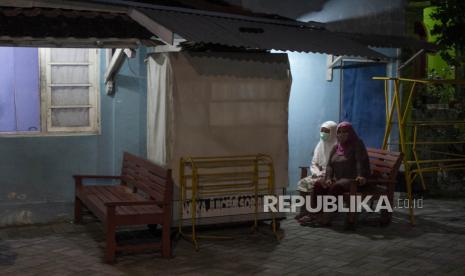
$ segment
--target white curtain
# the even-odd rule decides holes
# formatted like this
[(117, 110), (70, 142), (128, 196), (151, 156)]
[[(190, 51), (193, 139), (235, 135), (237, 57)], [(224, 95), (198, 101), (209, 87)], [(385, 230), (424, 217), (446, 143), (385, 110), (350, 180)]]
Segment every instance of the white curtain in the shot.
[(147, 122), (147, 155), (149, 159), (158, 164), (163, 165), (167, 165), (169, 158), (169, 133), (167, 127), (171, 117), (168, 108), (169, 108), (168, 103), (170, 97), (170, 93), (172, 89), (172, 83), (171, 78), (172, 72), (169, 57), (165, 54), (160, 54), (156, 56), (150, 56), (148, 60), (148, 84), (147, 93), (148, 101), (147, 111), (148, 115)]

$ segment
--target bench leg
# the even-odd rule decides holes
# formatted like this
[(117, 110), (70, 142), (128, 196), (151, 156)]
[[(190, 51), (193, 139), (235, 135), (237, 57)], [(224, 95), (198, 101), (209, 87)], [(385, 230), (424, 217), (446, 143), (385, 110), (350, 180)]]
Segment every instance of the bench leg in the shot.
[(109, 223), (106, 228), (106, 239), (105, 258), (105, 262), (108, 263), (113, 263), (115, 262), (116, 244), (116, 226), (112, 225)]
[[(380, 221), (380, 226), (386, 226), (390, 224), (392, 220), (392, 212), (388, 212), (387, 210), (382, 210), (380, 216), (381, 214)], [(389, 202), (393, 207), (394, 199), (394, 194), (392, 184), (391, 186), (388, 193), (388, 198)]]
[(350, 182), (349, 199), (349, 212), (347, 213), (346, 220), (346, 228), (349, 229), (354, 229), (357, 220), (356, 215), (357, 217), (357, 210), (352, 210), (352, 208), (358, 209), (358, 206), (350, 206), (354, 203), (351, 199), (355, 199), (355, 196), (361, 196), (361, 194), (357, 193), (358, 185), (359, 184), (355, 181)]
[(114, 263), (115, 259), (116, 249), (116, 234), (115, 213), (115, 207), (108, 207), (107, 210), (106, 232), (106, 241), (105, 258), (105, 262), (110, 263)]
[(162, 257), (167, 258), (171, 258), (171, 230), (170, 223), (168, 223), (164, 222), (162, 228)]
[(385, 211), (387, 210), (382, 210), (380, 216), (380, 226), (385, 226), (389, 225), (392, 219), (392, 213)]
[(81, 222), (82, 220), (82, 203), (80, 199), (76, 197), (75, 199), (74, 216), (74, 223), (77, 224)]
[(353, 226), (354, 225), (356, 224), (356, 213), (354, 212), (348, 212), (347, 215), (346, 219), (348, 224)]

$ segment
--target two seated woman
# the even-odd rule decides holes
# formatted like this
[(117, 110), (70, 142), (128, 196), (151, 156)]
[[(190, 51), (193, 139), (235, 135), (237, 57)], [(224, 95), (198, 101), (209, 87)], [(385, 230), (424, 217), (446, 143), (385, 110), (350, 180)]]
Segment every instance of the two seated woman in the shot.
[[(356, 180), (360, 185), (364, 185), (370, 173), (369, 157), (365, 146), (362, 140), (358, 137), (350, 123), (346, 122), (341, 122), (336, 129), (336, 137), (337, 143), (334, 144), (326, 157), (325, 172), (323, 172), (324, 178), (321, 177), (314, 181), (310, 191), (312, 206), (316, 201), (317, 196), (328, 195), (332, 195), (337, 196), (349, 191), (351, 184)], [(300, 224), (316, 223), (324, 225), (330, 224), (330, 217), (326, 214), (320, 213), (318, 214), (306, 214), (299, 218)], [(298, 183), (302, 186), (301, 182), (305, 182), (306, 177)], [(315, 154), (318, 152), (315, 149)]]

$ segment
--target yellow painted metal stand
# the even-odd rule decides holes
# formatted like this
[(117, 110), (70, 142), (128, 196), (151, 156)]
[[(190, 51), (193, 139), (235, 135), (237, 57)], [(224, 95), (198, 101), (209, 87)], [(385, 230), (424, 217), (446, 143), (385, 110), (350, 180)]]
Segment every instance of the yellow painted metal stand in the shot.
[[(196, 231), (197, 217), (197, 201), (205, 197), (212, 196), (239, 195), (253, 194), (255, 199), (254, 210), (254, 218), (253, 231), (258, 230), (259, 197), (263, 195), (275, 195), (274, 170), (273, 160), (270, 156), (262, 154), (257, 155), (231, 156), (207, 157), (189, 157), (180, 159), (180, 182), (179, 219), (178, 234), (181, 236), (189, 236), (198, 251), (198, 238), (213, 238), (222, 239), (230, 237), (206, 236), (198, 235)], [(186, 200), (190, 200), (191, 225), (192, 229), (191, 234), (186, 234), (182, 232), (183, 208)], [(277, 224), (275, 215), (272, 211), (272, 228), (273, 232), (277, 237)]]
[[(413, 209), (413, 194), (412, 196), (413, 182), (416, 177), (420, 177), (422, 188), (426, 190), (426, 185), (423, 177), (423, 173), (427, 173), (450, 170), (465, 170), (465, 155), (461, 155), (452, 153), (429, 151), (431, 152), (440, 153), (448, 156), (459, 157), (455, 158), (428, 160), (419, 160), (417, 145), (464, 144), (465, 141), (436, 141), (432, 142), (422, 141), (417, 141), (417, 136), (418, 128), (425, 126), (442, 126), (450, 124), (454, 125), (461, 124), (465, 124), (465, 121), (435, 121), (407, 122), (412, 106), (412, 100), (415, 94), (417, 85), (435, 85), (440, 84), (463, 85), (465, 81), (461, 80), (427, 80), (400, 78), (378, 77), (372, 77), (376, 80), (382, 80), (385, 82), (386, 120), (386, 125), (383, 143), (383, 149), (387, 149), (389, 143), (389, 139), (393, 124), (394, 112), (396, 112), (399, 135), (399, 141), (400, 149), (404, 154), (404, 158), (403, 162), (404, 166), (406, 182), (406, 187), (409, 204), (409, 215), (411, 224), (414, 225), (415, 221)], [(401, 97), (406, 95), (401, 95), (400, 86), (405, 83), (411, 85), (405, 106), (401, 106)], [(413, 127), (413, 142), (406, 142), (406, 127)], [(407, 145), (412, 145), (413, 160), (408, 160), (408, 150)], [(393, 85), (393, 93), (391, 103), (389, 95), (389, 84)], [(436, 163), (449, 163), (446, 165), (423, 167), (426, 164), (434, 164)]]

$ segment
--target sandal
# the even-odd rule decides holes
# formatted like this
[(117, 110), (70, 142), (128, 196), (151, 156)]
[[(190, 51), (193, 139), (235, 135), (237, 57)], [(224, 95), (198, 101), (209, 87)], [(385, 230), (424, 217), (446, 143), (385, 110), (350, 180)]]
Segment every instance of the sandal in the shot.
[(328, 227), (332, 226), (332, 223), (330, 222), (325, 223), (321, 223), (315, 220), (312, 221), (304, 224), (301, 224), (302, 226), (306, 226), (316, 228), (324, 227)]
[(300, 222), (302, 226), (319, 227), (328, 227), (332, 226), (332, 223), (330, 219), (326, 216), (322, 214), (318, 215), (313, 215), (312, 219), (304, 222)]
[(300, 213), (294, 216), (295, 221), (296, 220), (299, 220), (305, 216), (305, 214), (301, 213)]
[(297, 221), (302, 225), (303, 224), (305, 224), (313, 221), (317, 218), (313, 215), (306, 215), (302, 217)]

